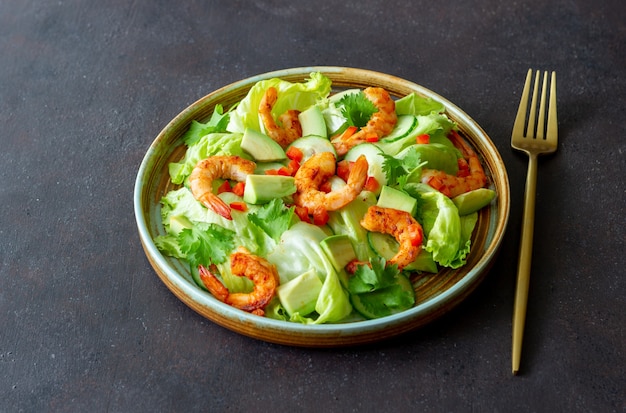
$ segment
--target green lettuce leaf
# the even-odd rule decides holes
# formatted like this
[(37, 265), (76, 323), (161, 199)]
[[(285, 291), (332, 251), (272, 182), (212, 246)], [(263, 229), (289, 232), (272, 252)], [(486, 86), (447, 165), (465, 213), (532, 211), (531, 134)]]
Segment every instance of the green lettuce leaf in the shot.
[(193, 120), (188, 131), (183, 136), (183, 141), (189, 146), (191, 146), (200, 140), (204, 136), (210, 133), (216, 133), (225, 132), (229, 121), (229, 117), (228, 113), (223, 113), (223, 105), (217, 104), (211, 117), (208, 122), (203, 123)]
[(244, 134), (232, 133), (210, 133), (201, 137), (191, 146), (187, 150), (184, 157), (178, 162), (173, 162), (168, 165), (171, 181), (175, 184), (182, 184), (199, 161), (214, 155), (228, 155), (239, 156), (250, 160), (250, 156), (241, 149), (241, 141)]
[(428, 144), (415, 144), (408, 147), (399, 153), (396, 157), (406, 159), (405, 154), (414, 153), (414, 156), (417, 156), (419, 160), (423, 162), (423, 163), (419, 165), (425, 168), (441, 170), (451, 175), (456, 175), (458, 171), (458, 151), (456, 148), (448, 146), (444, 144), (432, 142)]
[(470, 248), (470, 241), (467, 235), (467, 230), (463, 231), (461, 220), (456, 207), (449, 198), (437, 191), (430, 191), (421, 194), (423, 203), (421, 211), (422, 224), (426, 239), (425, 250), (432, 253), (434, 261), (445, 267), (458, 268), (465, 264), (465, 258), (469, 252)]
[(426, 115), (442, 113), (446, 110), (443, 104), (431, 98), (423, 97), (414, 92), (396, 101), (396, 113), (399, 115)]
[(272, 112), (275, 116), (283, 113), (290, 108), (302, 111), (313, 105), (320, 99), (327, 97), (331, 90), (331, 79), (318, 72), (312, 72), (309, 79), (302, 82), (294, 83), (276, 78), (262, 80), (254, 84), (245, 97), (230, 114), (228, 130), (232, 132), (242, 133), (248, 128), (263, 132), (258, 114), (258, 108), (266, 90), (270, 87), (276, 87), (278, 94), (277, 101), (273, 108)]
[[(227, 220), (220, 215), (206, 208), (194, 198), (189, 189), (183, 187), (166, 194), (161, 200), (161, 214), (165, 229), (168, 234), (176, 233), (171, 227), (170, 222), (184, 216), (192, 225), (203, 224), (215, 224), (232, 232), (235, 246), (243, 246), (253, 253), (259, 255), (263, 255), (274, 249), (276, 242), (271, 236), (253, 222), (248, 219), (248, 213), (236, 211), (232, 211), (232, 220)], [(218, 195), (227, 203), (242, 201), (241, 198), (228, 192)], [(249, 213), (254, 213), (258, 207), (251, 206)], [(168, 250), (175, 253), (176, 249), (169, 246)]]

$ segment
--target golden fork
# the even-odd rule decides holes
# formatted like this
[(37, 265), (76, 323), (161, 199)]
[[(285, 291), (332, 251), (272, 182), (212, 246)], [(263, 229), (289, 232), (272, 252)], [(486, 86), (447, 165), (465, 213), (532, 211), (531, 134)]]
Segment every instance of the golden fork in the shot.
[[(517, 374), (519, 369), (528, 296), (532, 251), (534, 224), (537, 169), (537, 155), (556, 152), (558, 142), (556, 92), (556, 72), (551, 73), (549, 104), (546, 110), (546, 96), (548, 81), (548, 71), (544, 72), (541, 93), (541, 98), (538, 111), (537, 107), (538, 91), (540, 80), (540, 70), (536, 73), (530, 109), (528, 107), (533, 70), (529, 68), (512, 133), (511, 145), (514, 149), (528, 153), (529, 159), (524, 199), (524, 207), (515, 298), (513, 319), (512, 370), (513, 374)], [(547, 126), (545, 121), (547, 111)]]

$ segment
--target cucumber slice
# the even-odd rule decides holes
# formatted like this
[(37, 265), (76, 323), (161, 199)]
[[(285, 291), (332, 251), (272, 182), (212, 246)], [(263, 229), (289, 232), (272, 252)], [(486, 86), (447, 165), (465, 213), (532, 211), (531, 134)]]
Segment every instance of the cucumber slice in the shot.
[(383, 153), (382, 150), (373, 144), (367, 143), (362, 143), (351, 148), (345, 155), (344, 159), (353, 162), (357, 160), (361, 155), (365, 155), (368, 162), (368, 176), (371, 176), (376, 179), (380, 186), (376, 192), (377, 196), (382, 189), (383, 186), (387, 184), (387, 178), (382, 166), (384, 161)]
[(370, 247), (377, 255), (382, 257), (388, 260), (392, 258), (398, 251), (399, 245), (395, 239), (390, 235), (377, 232), (368, 232), (367, 237), (368, 243)]
[(331, 152), (336, 158), (336, 151), (329, 139), (318, 136), (312, 135), (300, 138), (296, 140), (287, 147), (287, 151), (292, 147), (298, 148), (303, 154), (303, 158), (302, 163), (309, 159), (313, 155), (323, 152)]
[[(371, 249), (378, 255), (388, 260), (395, 256), (399, 248), (398, 242), (391, 235), (375, 232), (368, 232), (367, 237), (368, 243)], [(432, 254), (422, 249), (414, 261), (405, 267), (404, 270), (409, 271), (437, 273), (438, 271), (437, 265), (433, 259)]]
[(190, 270), (193, 281), (195, 282), (198, 287), (205, 291), (209, 291), (208, 290), (204, 284), (200, 277), (198, 268), (190, 266)]
[(417, 117), (410, 115), (402, 115), (398, 117), (396, 125), (389, 135), (382, 138), (382, 141), (387, 142), (392, 142), (403, 138), (409, 135), (414, 128), (416, 127), (417, 123)]

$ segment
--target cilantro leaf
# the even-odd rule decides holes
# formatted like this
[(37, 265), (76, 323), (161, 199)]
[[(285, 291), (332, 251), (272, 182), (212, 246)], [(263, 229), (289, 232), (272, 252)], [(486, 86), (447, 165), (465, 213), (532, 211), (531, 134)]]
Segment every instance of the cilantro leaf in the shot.
[(384, 258), (380, 257), (370, 258), (370, 265), (359, 265), (353, 276), (349, 279), (348, 286), (349, 291), (354, 294), (358, 294), (367, 293), (386, 288), (396, 284), (396, 278), (400, 273), (396, 264), (387, 266)]
[(211, 133), (226, 132), (226, 129), (229, 122), (229, 113), (223, 113), (223, 107), (219, 104), (217, 104), (211, 117), (207, 123), (203, 123), (193, 120), (187, 132), (183, 135), (183, 139), (186, 144), (190, 146), (199, 141), (204, 136)]
[(415, 296), (413, 291), (405, 290), (401, 285), (397, 284), (383, 289), (374, 291), (370, 293), (361, 294), (357, 295), (358, 299), (358, 307), (357, 311), (369, 318), (379, 318), (400, 312), (411, 308), (415, 302)]
[(382, 153), (383, 159), (382, 169), (386, 176), (388, 186), (397, 186), (401, 189), (407, 184), (405, 183), (421, 179), (421, 168), (427, 163), (421, 161), (421, 156), (415, 147), (410, 147), (403, 153), (403, 157), (399, 159), (387, 154)]
[(415, 293), (409, 279), (398, 269), (397, 265), (387, 265), (384, 257), (370, 258), (370, 265), (362, 265), (357, 268), (353, 277), (348, 280), (348, 288), (354, 308), (361, 314), (367, 318), (377, 318), (400, 312), (412, 307), (415, 302)]
[(256, 211), (248, 215), (248, 219), (254, 224), (263, 230), (275, 240), (278, 241), (283, 233), (290, 227), (295, 209), (294, 207), (287, 208), (281, 199), (275, 198)]
[(351, 93), (344, 96), (338, 101), (341, 108), (342, 115), (346, 118), (349, 126), (355, 126), (361, 128), (365, 126), (370, 119), (372, 115), (378, 111), (374, 104), (366, 97), (362, 90), (355, 93)]
[(382, 169), (387, 179), (387, 184), (390, 186), (394, 186), (397, 182), (399, 177), (407, 174), (407, 172), (404, 167), (401, 159), (398, 159), (390, 155), (383, 153), (381, 153), (384, 159), (382, 165)]
[(409, 172), (419, 167), (423, 166), (426, 162), (422, 162), (420, 154), (415, 146), (408, 148), (402, 160), (405, 169)]
[(178, 242), (181, 252), (190, 263), (192, 267), (196, 267), (200, 264), (207, 266), (213, 263), (217, 264), (225, 262), (229, 254), (234, 248), (234, 232), (215, 224), (198, 223), (191, 228), (182, 230), (178, 235)]

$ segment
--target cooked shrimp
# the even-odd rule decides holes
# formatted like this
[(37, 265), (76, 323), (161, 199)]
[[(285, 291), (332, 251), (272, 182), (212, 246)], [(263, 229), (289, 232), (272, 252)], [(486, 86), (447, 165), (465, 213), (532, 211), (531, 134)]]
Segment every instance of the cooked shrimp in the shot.
[(300, 112), (296, 110), (288, 110), (277, 118), (282, 125), (282, 127), (277, 124), (274, 119), (271, 112), (274, 105), (277, 99), (277, 90), (273, 87), (269, 87), (266, 91), (260, 103), (258, 111), (266, 131), (268, 135), (282, 147), (285, 148), (295, 140), (302, 136), (302, 128), (298, 118)]
[(351, 168), (346, 185), (337, 191), (325, 192), (319, 189), (322, 184), (335, 174), (336, 166), (336, 158), (331, 152), (321, 152), (314, 155), (301, 165), (295, 175), (296, 192), (294, 196), (294, 203), (301, 207), (305, 207), (310, 211), (335, 211), (353, 201), (363, 189), (367, 179), (368, 163), (364, 155), (360, 156)]
[(253, 290), (248, 293), (231, 293), (210, 270), (200, 264), (199, 269), (199, 274), (203, 283), (209, 291), (219, 300), (236, 308), (258, 315), (264, 315), (264, 308), (272, 299), (275, 295), (277, 287), (279, 283), (279, 277), (276, 267), (263, 258), (252, 254), (245, 247), (239, 247), (238, 250), (231, 254), (230, 259), (231, 271), (233, 275), (240, 276), (244, 276), (251, 280), (254, 284)]
[(449, 197), (453, 197), (472, 190), (481, 188), (485, 186), (487, 182), (487, 178), (478, 157), (472, 149), (458, 134), (454, 132), (449, 137), (453, 144), (460, 150), (467, 165), (467, 168), (460, 169), (457, 176), (451, 175), (439, 170), (427, 169), (423, 169), (421, 181), (425, 183)]
[(348, 136), (341, 134), (333, 138), (332, 142), (339, 156), (345, 155), (349, 149), (361, 143), (366, 142), (372, 137), (376, 139), (386, 136), (392, 131), (397, 122), (397, 116), (395, 110), (395, 103), (386, 90), (382, 88), (369, 87), (363, 90), (363, 92), (369, 101), (370, 100), (378, 110), (371, 117), (365, 126), (355, 133)]
[(393, 236), (398, 242), (400, 246), (396, 255), (387, 261), (387, 264), (397, 264), (400, 270), (415, 260), (420, 251), (423, 240), (423, 230), (421, 226), (410, 213), (390, 208), (385, 208), (374, 205), (369, 207), (367, 212), (359, 223), (369, 231), (385, 233)]
[(213, 193), (213, 181), (218, 178), (229, 179), (240, 181), (245, 181), (246, 177), (254, 172), (256, 165), (254, 162), (235, 156), (211, 156), (199, 162), (194, 168), (189, 177), (189, 183), (192, 194), (199, 201), (208, 208), (228, 219), (232, 219), (230, 208), (223, 200)]

